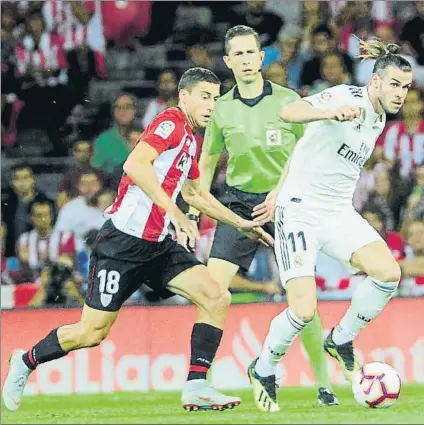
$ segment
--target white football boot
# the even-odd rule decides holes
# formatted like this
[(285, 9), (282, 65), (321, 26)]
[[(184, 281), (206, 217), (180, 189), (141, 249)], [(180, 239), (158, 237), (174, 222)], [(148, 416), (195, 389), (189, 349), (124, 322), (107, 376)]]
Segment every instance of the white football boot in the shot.
[(188, 411), (209, 410), (216, 410), (220, 411), (228, 409), (232, 409), (241, 404), (241, 399), (237, 397), (229, 396), (222, 394), (211, 387), (207, 384), (206, 380), (195, 380), (187, 382), (183, 391), (181, 401), (184, 409)]
[(25, 354), (25, 350), (15, 350), (9, 358), (9, 370), (3, 388), (3, 392), (2, 394), (4, 403), (7, 409), (11, 411), (15, 411), (20, 407), (22, 395), (29, 376), (31, 374), (32, 370), (27, 367), (22, 358), (23, 354)]

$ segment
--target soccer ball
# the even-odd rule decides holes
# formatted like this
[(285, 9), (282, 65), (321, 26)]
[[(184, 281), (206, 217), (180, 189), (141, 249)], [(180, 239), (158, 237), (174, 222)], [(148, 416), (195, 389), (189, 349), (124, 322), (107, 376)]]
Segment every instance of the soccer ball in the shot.
[(365, 364), (354, 374), (352, 382), (352, 389), (354, 397), (361, 406), (369, 408), (387, 408), (393, 405), (399, 397), (401, 389), (401, 381), (397, 373), (393, 367), (383, 362), (371, 362)]

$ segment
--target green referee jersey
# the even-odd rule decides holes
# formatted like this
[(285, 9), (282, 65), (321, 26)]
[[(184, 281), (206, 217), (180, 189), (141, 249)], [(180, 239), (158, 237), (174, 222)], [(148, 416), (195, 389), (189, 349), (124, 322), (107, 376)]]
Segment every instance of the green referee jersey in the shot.
[(303, 134), (303, 125), (286, 123), (279, 118), (280, 109), (285, 105), (299, 100), (300, 96), (292, 90), (275, 84), (265, 80), (263, 94), (254, 99), (241, 99), (237, 86), (218, 99), (212, 116), (206, 130), (202, 150), (210, 154), (228, 151), (227, 184), (239, 190), (250, 193), (268, 193), (276, 187), (283, 169), (297, 142)]

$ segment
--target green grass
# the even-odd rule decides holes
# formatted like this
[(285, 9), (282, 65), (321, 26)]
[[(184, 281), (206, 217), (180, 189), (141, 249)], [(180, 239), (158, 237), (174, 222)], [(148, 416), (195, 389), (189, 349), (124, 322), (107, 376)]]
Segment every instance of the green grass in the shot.
[(180, 394), (175, 392), (147, 393), (123, 393), (92, 395), (48, 396), (25, 397), (20, 409), (15, 412), (9, 412), (2, 406), (2, 424), (23, 424), (32, 423), (55, 424), (183, 424), (260, 424), (271, 423), (275, 424), (290, 423), (328, 424), (332, 423), (343, 424), (415, 424), (424, 423), (424, 385), (405, 385), (398, 403), (393, 408), (377, 410), (366, 409), (356, 405), (348, 387), (337, 387), (337, 392), (342, 406), (329, 408), (317, 406), (314, 388), (281, 388), (279, 395), (281, 412), (273, 414), (264, 414), (255, 409), (250, 391), (246, 390), (231, 392), (235, 395), (240, 395), (243, 401), (241, 406), (234, 410), (222, 412), (185, 412), (180, 405)]

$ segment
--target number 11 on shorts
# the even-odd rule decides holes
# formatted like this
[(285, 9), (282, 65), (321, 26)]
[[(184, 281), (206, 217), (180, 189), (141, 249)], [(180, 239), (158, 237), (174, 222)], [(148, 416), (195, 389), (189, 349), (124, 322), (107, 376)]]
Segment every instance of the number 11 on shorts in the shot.
[[(303, 230), (297, 233), (297, 239), (301, 241), (302, 245), (303, 251), (306, 251), (307, 249), (306, 241)], [(288, 235), (288, 239), (291, 241), (292, 245), (292, 249), (293, 253), (295, 253), (297, 249), (296, 250), (297, 246), (295, 238), (294, 232), (290, 232)]]

